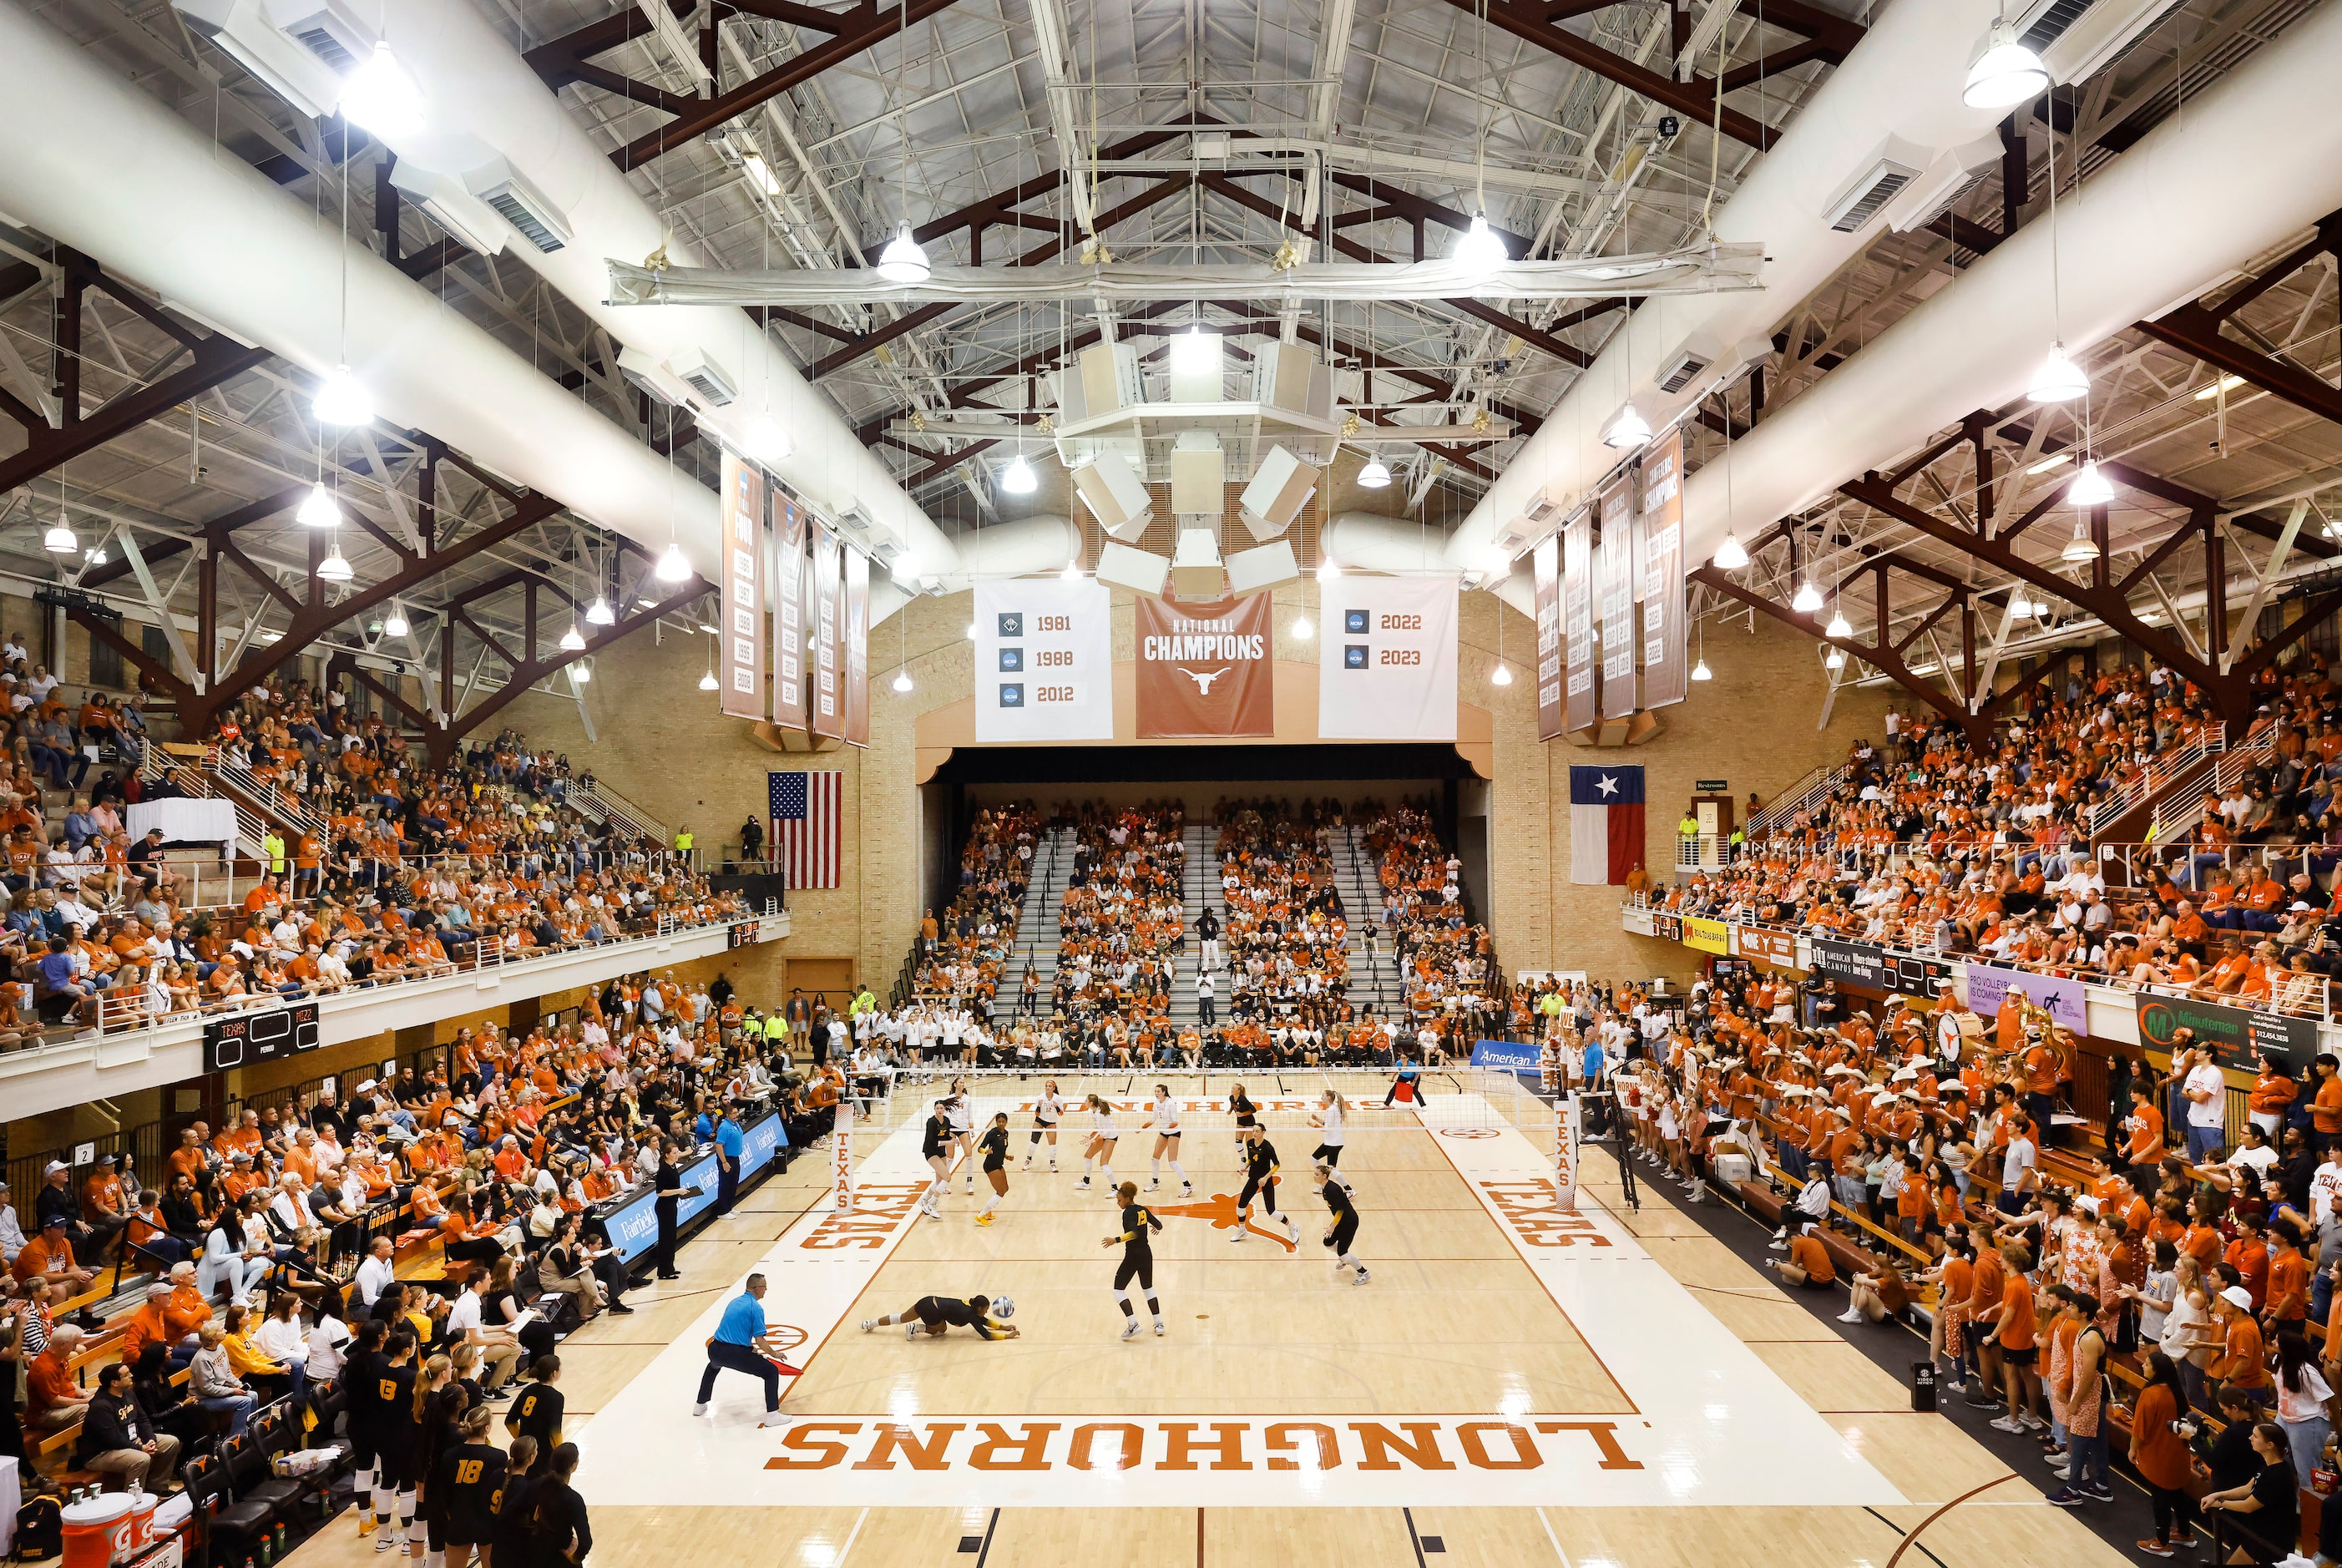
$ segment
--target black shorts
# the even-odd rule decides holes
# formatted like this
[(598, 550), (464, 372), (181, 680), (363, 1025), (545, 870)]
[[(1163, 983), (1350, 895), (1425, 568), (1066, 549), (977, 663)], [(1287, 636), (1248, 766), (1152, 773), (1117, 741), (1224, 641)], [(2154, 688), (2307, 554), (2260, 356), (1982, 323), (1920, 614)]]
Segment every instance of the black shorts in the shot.
[(933, 1296), (919, 1299), (913, 1309), (923, 1324), (930, 1328), (941, 1325), (949, 1326), (951, 1322), (944, 1304)]
[(1114, 1278), (1114, 1289), (1125, 1290), (1135, 1277), (1143, 1289), (1151, 1293), (1153, 1290), (1153, 1260), (1151, 1249), (1127, 1250)]
[(1355, 1238), (1358, 1229), (1358, 1219), (1353, 1215), (1344, 1219), (1336, 1225), (1332, 1233), (1331, 1248), (1337, 1255), (1348, 1253), (1350, 1243)]
[(410, 1443), (395, 1447), (385, 1447), (377, 1453), (377, 1484), (380, 1488), (395, 1492), (409, 1492), (416, 1487), (420, 1474), (421, 1456), (419, 1444)]
[(2039, 1353), (2038, 1343), (2020, 1349), (2001, 1344), (2000, 1355), (2006, 1364), (2018, 1367), (2030, 1366), (2037, 1363)]
[(1797, 1283), (1798, 1288), (1813, 1291), (1827, 1291), (1837, 1283), (1834, 1279), (1827, 1281), (1817, 1279), (1809, 1274)]
[(1311, 1152), (1313, 1159), (1322, 1161), (1330, 1167), (1337, 1167), (1343, 1146), (1326, 1144), (1322, 1144)]
[(1266, 1211), (1271, 1213), (1276, 1213), (1275, 1191), (1276, 1183), (1275, 1177), (1265, 1180), (1247, 1178), (1238, 1200), (1239, 1209), (1249, 1205), (1256, 1195), (1260, 1197)]

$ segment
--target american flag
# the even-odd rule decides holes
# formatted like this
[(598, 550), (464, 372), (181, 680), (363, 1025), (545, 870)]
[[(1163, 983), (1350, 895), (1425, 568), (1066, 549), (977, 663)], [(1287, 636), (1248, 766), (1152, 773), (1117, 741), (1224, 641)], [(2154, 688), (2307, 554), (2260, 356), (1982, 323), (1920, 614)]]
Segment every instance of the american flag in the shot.
[(783, 864), (790, 888), (837, 888), (840, 884), (841, 861), (842, 774), (836, 771), (820, 772), (773, 772), (768, 774), (768, 808), (771, 820), (771, 855)]

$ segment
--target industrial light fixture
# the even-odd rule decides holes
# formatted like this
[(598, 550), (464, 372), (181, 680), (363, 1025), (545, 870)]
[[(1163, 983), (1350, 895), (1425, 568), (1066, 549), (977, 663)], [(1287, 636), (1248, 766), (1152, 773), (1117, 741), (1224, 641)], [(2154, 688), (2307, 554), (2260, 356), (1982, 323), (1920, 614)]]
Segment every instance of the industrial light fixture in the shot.
[(781, 185), (760, 152), (752, 151), (744, 155), (742, 160), (744, 170), (760, 192), (767, 197), (777, 196), (781, 191)]
[(1499, 687), (1511, 685), (1514, 678), (1506, 664), (1499, 662), (1491, 674), (1490, 680), (1492, 684)]
[(1000, 486), (1006, 493), (1016, 494), (1029, 494), (1037, 488), (1037, 476), (1022, 452), (1016, 454), (1001, 473)]
[(1990, 24), (1967, 75), (1962, 92), (1963, 103), (1973, 108), (2007, 108), (2033, 99), (2047, 90), (2051, 81), (2040, 55), (2020, 41), (2004, 12)]
[(1457, 243), (1453, 253), (1453, 259), (1471, 271), (1484, 272), (1504, 265), (1509, 258), (1504, 244), (1490, 227), (1482, 213), (1476, 213), (1466, 233)]
[(2085, 564), (2097, 560), (2101, 552), (2090, 534), (2086, 517), (2078, 514), (2075, 518), (2072, 534), (2060, 552), (2060, 561), (2068, 564)]
[(305, 526), (323, 528), (337, 525), (341, 519), (340, 510), (328, 488), (322, 482), (315, 484), (296, 512), (296, 520)]
[(372, 55), (347, 78), (339, 101), (339, 113), (381, 141), (395, 142), (421, 129), (424, 120), (422, 95), (414, 79), (395, 59), (386, 41), (376, 42)]
[(370, 395), (345, 364), (323, 378), (312, 404), (312, 411), (320, 424), (330, 426), (362, 426), (371, 424), (375, 414)]
[(2071, 454), (2058, 454), (2031, 465), (2026, 470), (2027, 476), (2037, 476), (2052, 471), (2071, 462)]
[(2066, 498), (2070, 504), (2087, 507), (2110, 504), (2116, 497), (2113, 487), (2094, 460), (2087, 460), (2067, 488)]
[(1844, 667), (1846, 661), (1844, 653), (1833, 645), (1824, 662), (1826, 669), (1837, 672)]
[(615, 614), (606, 597), (599, 593), (585, 612), (585, 620), (588, 624), (607, 625), (615, 623)]
[(408, 634), (411, 625), (403, 614), (403, 608), (394, 602), (392, 609), (383, 624), (384, 634), (393, 637), (403, 637)]
[(580, 685), (590, 683), (593, 674), (589, 665), (581, 661), (569, 666), (574, 684)]
[(1315, 636), (1315, 627), (1306, 614), (1296, 616), (1290, 628), (1291, 635), (1297, 640), (1309, 640)]
[(49, 553), (64, 555), (76, 554), (80, 548), (76, 535), (61, 509), (58, 521), (46, 531), (44, 537), (44, 547)]
[(1069, 560), (1059, 574), (1061, 580), (1071, 583), (1079, 581), (1082, 575), (1077, 557)]
[(354, 575), (353, 568), (341, 553), (336, 540), (329, 548), (329, 553), (316, 568), (316, 575), (322, 581), (338, 584), (350, 582)]
[(1791, 607), (1797, 613), (1809, 615), (1817, 613), (1824, 605), (1824, 597), (1817, 586), (1809, 579), (1803, 583), (1793, 598)]
[(2035, 403), (2069, 402), (2085, 396), (2089, 393), (2089, 382), (2086, 374), (2067, 354), (2061, 342), (2057, 342), (2035, 375), (2027, 395)]
[(1706, 663), (1703, 654), (1696, 662), (1688, 678), (1696, 682), (1706, 682), (1713, 679), (1712, 672)]
[(558, 646), (565, 652), (582, 652), (586, 646), (586, 640), (574, 622), (565, 631), (559, 641)]
[(745, 438), (747, 454), (762, 462), (773, 463), (786, 459), (793, 448), (793, 442), (785, 428), (767, 413), (759, 415), (748, 427)]
[(899, 669), (890, 684), (893, 690), (899, 694), (906, 694), (912, 691), (915, 684), (906, 668)]
[(101, 565), (106, 563), (109, 554), (102, 544), (90, 547), (85, 552), (85, 564), (90, 565)]
[(711, 667), (704, 674), (698, 684), (698, 689), (705, 691), (716, 691), (720, 688), (720, 684)]
[(1831, 638), (1843, 638), (1851, 636), (1852, 628), (1841, 610), (1833, 614), (1832, 618), (1825, 629), (1825, 634)]
[(2196, 401), (2207, 401), (2224, 393), (2234, 390), (2245, 384), (2242, 377), (2231, 375), (2219, 377), (2215, 382), (2197, 391), (2194, 395)]
[(1322, 584), (1328, 584), (1339, 580), (1341, 573), (1337, 564), (1329, 557), (1320, 561), (1315, 571), (1316, 580)]
[(973, 641), (977, 640), (979, 634), (978, 623), (972, 621), (966, 626), (965, 635), (966, 640)]
[(2029, 604), (2020, 591), (2012, 594), (2008, 607), (2008, 614), (2013, 619), (2023, 619), (2031, 616), (2034, 613), (2034, 606)]
[(1736, 533), (1728, 533), (1726, 538), (1711, 557), (1712, 564), (1720, 569), (1737, 570), (1748, 565), (1749, 558), (1745, 548), (1737, 539)]
[(1651, 427), (1630, 398), (1602, 434), (1603, 444), (1615, 449), (1632, 450), (1646, 444), (1652, 437)]
[(926, 283), (930, 278), (932, 269), (926, 254), (912, 235), (910, 227), (906, 222), (883, 250), (875, 270), (879, 278), (888, 283), (912, 285)]
[(655, 575), (659, 582), (671, 584), (681, 583), (692, 575), (691, 566), (676, 544), (671, 543), (656, 565)]
[(1219, 364), (1220, 347), (1216, 336), (1206, 334), (1199, 321), (1187, 333), (1176, 335), (1171, 339), (1172, 356), (1175, 368), (1183, 372), (1208, 372)]
[(1390, 471), (1378, 456), (1370, 456), (1358, 472), (1356, 482), (1360, 487), (1373, 489), (1387, 487), (1393, 482)]
[(718, 634), (718, 630), (716, 626), (704, 622), (696, 623), (696, 630), (700, 633), (707, 635), (714, 636)]

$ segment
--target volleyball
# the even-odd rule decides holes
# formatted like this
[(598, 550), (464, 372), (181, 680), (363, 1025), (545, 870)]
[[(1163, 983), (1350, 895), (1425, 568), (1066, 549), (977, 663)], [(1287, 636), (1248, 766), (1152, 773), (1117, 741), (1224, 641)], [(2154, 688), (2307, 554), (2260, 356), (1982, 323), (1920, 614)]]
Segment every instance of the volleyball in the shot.
[(1005, 1296), (994, 1297), (991, 1303), (991, 1315), (1005, 1322), (1013, 1317), (1016, 1310), (1015, 1304), (1012, 1300)]

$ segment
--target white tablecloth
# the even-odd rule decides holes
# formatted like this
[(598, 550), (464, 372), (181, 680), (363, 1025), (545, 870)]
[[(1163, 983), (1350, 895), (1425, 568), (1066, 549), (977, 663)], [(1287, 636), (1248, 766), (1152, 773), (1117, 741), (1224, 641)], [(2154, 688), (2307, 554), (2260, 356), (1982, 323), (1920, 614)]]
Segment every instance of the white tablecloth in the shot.
[(230, 801), (215, 799), (172, 798), (131, 804), (127, 809), (127, 829), (133, 843), (142, 838), (151, 828), (162, 828), (166, 843), (226, 843), (234, 840), (236, 830), (235, 806)]

